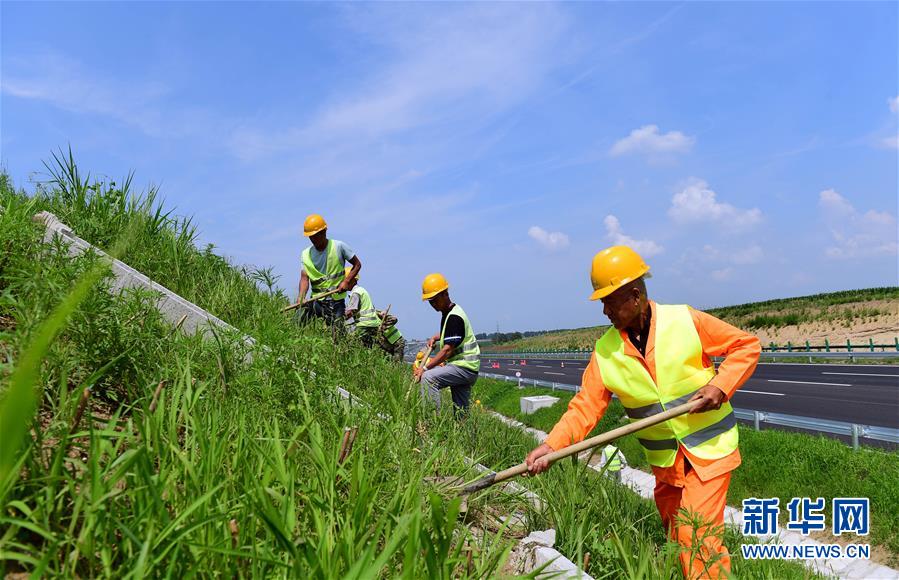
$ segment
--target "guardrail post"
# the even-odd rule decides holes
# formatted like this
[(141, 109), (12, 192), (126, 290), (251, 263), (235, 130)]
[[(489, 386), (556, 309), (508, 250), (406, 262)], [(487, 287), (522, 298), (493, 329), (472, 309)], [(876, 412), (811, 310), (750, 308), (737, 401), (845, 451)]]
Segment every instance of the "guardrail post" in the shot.
[(759, 411), (755, 410), (754, 412), (753, 410), (754, 416), (754, 428), (756, 431), (760, 431), (760, 428), (761, 414)]
[(850, 341), (851, 340), (847, 338), (847, 352), (852, 352), (852, 346)]
[(852, 424), (851, 429), (852, 427), (852, 444), (854, 451), (859, 449), (859, 424)]

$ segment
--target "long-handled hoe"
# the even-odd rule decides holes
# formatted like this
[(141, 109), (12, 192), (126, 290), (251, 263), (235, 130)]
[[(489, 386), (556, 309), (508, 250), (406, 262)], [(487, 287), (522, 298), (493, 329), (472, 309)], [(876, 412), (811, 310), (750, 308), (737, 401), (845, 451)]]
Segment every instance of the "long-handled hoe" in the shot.
[(339, 289), (334, 289), (312, 297), (308, 300), (301, 300), (294, 304), (288, 306), (282, 309), (281, 312), (287, 312), (301, 307), (331, 295), (338, 293)]
[[(603, 445), (627, 435), (688, 413), (699, 401), (695, 401), (683, 404), (652, 416), (648, 417), (574, 444), (561, 450), (550, 453), (544, 456), (550, 464), (588, 449)], [(493, 472), (466, 486), (460, 491), (463, 496), (471, 494), (528, 472), (527, 464), (523, 463), (499, 472)]]

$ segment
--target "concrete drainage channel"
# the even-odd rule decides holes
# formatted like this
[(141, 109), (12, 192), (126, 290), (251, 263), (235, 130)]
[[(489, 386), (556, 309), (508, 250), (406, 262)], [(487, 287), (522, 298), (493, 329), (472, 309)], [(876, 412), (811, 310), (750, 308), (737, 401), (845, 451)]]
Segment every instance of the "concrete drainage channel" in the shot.
[[(115, 281), (111, 287), (113, 291), (137, 287), (153, 291), (159, 294), (156, 306), (167, 320), (187, 333), (200, 333), (208, 337), (217, 330), (240, 336), (243, 343), (250, 349), (258, 346), (255, 339), (241, 333), (235, 328), (198, 306), (192, 303), (119, 260), (113, 260), (101, 250), (75, 235), (70, 228), (50, 212), (42, 212), (33, 216), (33, 220), (46, 226), (44, 241), (48, 243), (58, 236), (67, 244), (67, 254), (73, 257), (91, 251), (109, 259)], [(556, 532), (551, 529), (533, 532), (522, 540), (513, 551), (523, 574), (541, 569), (541, 576), (557, 578), (577, 578), (588, 580), (593, 579), (570, 560), (553, 548)], [(543, 504), (542, 499), (533, 492), (514, 482), (508, 482), (502, 488), (504, 492), (521, 495), (537, 507)], [(336, 393), (352, 405), (362, 402), (345, 389), (337, 386)], [(491, 472), (487, 467), (465, 458), (466, 462), (480, 473)], [(250, 361), (253, 353), (247, 353), (245, 360)], [(524, 518), (524, 514), (516, 513), (512, 517)]]

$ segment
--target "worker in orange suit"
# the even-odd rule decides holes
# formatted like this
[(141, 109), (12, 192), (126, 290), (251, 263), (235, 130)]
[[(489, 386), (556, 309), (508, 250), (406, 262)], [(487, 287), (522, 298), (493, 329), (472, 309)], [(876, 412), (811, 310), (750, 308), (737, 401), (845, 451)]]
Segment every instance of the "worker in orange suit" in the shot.
[[(583, 440), (605, 413), (613, 393), (618, 396), (632, 422), (692, 400), (697, 403), (690, 413), (637, 432), (638, 439), (656, 477), (654, 496), (663, 523), (673, 540), (682, 545), (680, 559), (686, 579), (726, 577), (730, 570), (730, 556), (722, 541), (726, 496), (732, 471), (741, 464), (736, 419), (728, 399), (751, 377), (761, 352), (759, 339), (712, 316), (683, 305), (660, 305), (648, 299), (645, 281), (650, 269), (636, 252), (627, 246), (615, 246), (597, 253), (592, 262), (591, 279), (594, 290), (590, 300), (601, 300), (612, 327), (599, 339), (582, 379), (582, 387), (543, 444), (531, 451), (526, 458), (530, 474), (540, 473), (550, 467), (544, 455)], [(689, 513), (702, 520), (695, 537), (704, 538), (701, 545), (693, 546), (694, 529), (683, 516)], [(712, 357), (726, 357), (716, 372)]]

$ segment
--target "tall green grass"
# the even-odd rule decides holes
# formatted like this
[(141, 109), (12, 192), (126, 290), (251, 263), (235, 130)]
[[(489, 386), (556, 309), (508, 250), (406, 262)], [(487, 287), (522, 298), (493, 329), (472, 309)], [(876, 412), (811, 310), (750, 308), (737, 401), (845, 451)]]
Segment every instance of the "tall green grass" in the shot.
[[(529, 512), (530, 529), (556, 528), (557, 534), (556, 548), (580, 566), (587, 562), (586, 571), (596, 578), (682, 579), (678, 561), (679, 547), (667, 540), (654, 502), (643, 498), (582, 464), (563, 460), (537, 478), (519, 478), (518, 482), (538, 493), (543, 500), (543, 508), (530, 507)], [(484, 464), (498, 470), (519, 463), (535, 445), (533, 437), (523, 431), (508, 427), (476, 407), (465, 426), (464, 433), (473, 455)], [(739, 556), (739, 544), (752, 540), (728, 531), (724, 541), (731, 553), (733, 574), (736, 578), (780, 579), (818, 577), (801, 565), (793, 562), (761, 561), (744, 561)]]
[[(865, 447), (857, 451), (837, 440), (821, 436), (773, 430), (759, 431), (740, 425), (740, 446), (743, 463), (733, 473), (728, 496), (729, 505), (740, 506), (743, 499), (754, 497), (779, 497), (784, 506), (794, 497), (867, 497), (871, 499), (872, 521), (871, 543), (883, 546), (894, 554), (899, 554), (899, 514), (895, 509), (899, 502), (899, 452)], [(554, 392), (561, 400), (528, 416), (520, 413), (519, 400), (521, 396), (546, 395), (547, 389), (529, 387), (519, 390), (507, 382), (490, 379), (479, 379), (473, 394), (486, 407), (548, 433), (561, 417), (574, 393)], [(630, 435), (616, 443), (630, 466), (651, 471), (635, 435)], [(612, 400), (606, 414), (590, 434), (599, 434), (626, 423), (626, 418), (619, 402)]]
[[(62, 577), (228, 576), (333, 578), (420, 577), (484, 577), (496, 574), (512, 542), (500, 532), (475, 534), (457, 518), (460, 501), (440, 494), (422, 480), (437, 467), (464, 474), (460, 445), (415, 442), (421, 411), (408, 396), (408, 370), (348, 340), (337, 340), (318, 326), (300, 327), (278, 312), (285, 298), (260, 285), (256, 271), (237, 270), (207, 249), (195, 249), (188, 222), (160, 210), (152, 195), (134, 195), (126, 178), (121, 184), (90, 182), (60, 155), (48, 181), (32, 198), (14, 190), (5, 175), (0, 182), (0, 354), (0, 403), (5, 423), (32, 437), (3, 439), (4, 456), (13, 458), (0, 487), (0, 571)], [(56, 213), (80, 235), (108, 250), (126, 223), (137, 227), (123, 259), (256, 337), (266, 348), (255, 351), (251, 364), (244, 363), (244, 343), (224, 334), (211, 341), (179, 334), (156, 312), (153, 296), (145, 292), (109, 293), (110, 279), (89, 280), (97, 257), (66, 258), (58, 241), (45, 246), (31, 216), (42, 209)], [(378, 393), (379, 413), (361, 405), (350, 409), (335, 395), (338, 384), (362, 395)], [(433, 421), (427, 442), (452, 441), (454, 421)], [(358, 439), (344, 462), (337, 461), (345, 427), (358, 426)], [(40, 412), (17, 402), (22, 390), (36, 394)]]
[[(14, 190), (5, 175), (0, 181), (0, 404), (7, 405), (12, 375), (29, 356), (41, 329), (95, 262), (95, 257), (65, 258), (59, 243), (41, 245), (42, 230), (29, 219), (36, 211), (51, 210), (83, 237), (109, 251), (125, 224), (137, 224), (123, 260), (259, 340), (251, 362), (245, 362), (246, 344), (226, 333), (209, 340), (177, 333), (155, 310), (153, 294), (132, 291), (111, 295), (108, 277), (99, 279), (48, 344), (30, 386), (38, 396), (39, 412), (17, 416), (31, 435), (15, 446), (13, 470), (19, 477), (5, 479), (0, 498), (0, 566), (3, 572), (62, 577), (231, 576), (335, 578), (404, 577), (408, 578), (497, 577), (515, 536), (525, 532), (497, 518), (523, 506), (495, 489), (470, 499), (468, 521), (460, 520), (460, 498), (427, 482), (426, 478), (449, 476), (475, 477), (464, 456), (501, 468), (520, 461), (534, 441), (475, 410), (464, 421), (424, 412), (408, 382), (408, 369), (315, 325), (300, 327), (278, 311), (285, 302), (266, 268), (235, 268), (208, 248), (195, 248), (196, 233), (189, 221), (162, 209), (153, 190), (142, 195), (130, 191), (131, 181), (93, 181), (78, 172), (70, 155), (59, 154), (48, 166), (49, 178), (32, 197)], [(543, 477), (527, 481), (554, 505), (553, 510), (532, 513), (528, 528), (556, 526), (562, 551), (579, 562), (590, 552), (590, 569), (599, 577), (680, 577), (651, 503), (626, 494), (594, 474), (559, 465)], [(762, 563), (734, 564), (742, 578), (804, 577), (800, 568)], [(339, 461), (344, 429), (358, 427), (358, 439), (345, 461)], [(337, 385), (352, 391), (359, 404), (349, 406), (335, 395)]]

